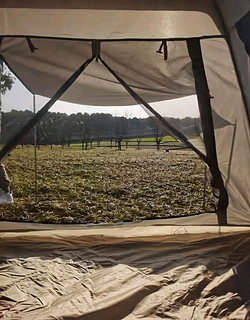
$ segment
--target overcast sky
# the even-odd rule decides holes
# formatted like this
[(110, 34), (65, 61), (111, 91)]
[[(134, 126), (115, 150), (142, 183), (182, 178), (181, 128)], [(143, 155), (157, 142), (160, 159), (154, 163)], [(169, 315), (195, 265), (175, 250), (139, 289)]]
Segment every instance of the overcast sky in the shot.
[[(50, 110), (56, 112), (61, 112), (69, 114), (81, 112), (93, 113), (109, 113), (113, 115), (120, 116), (128, 115), (130, 117), (144, 118), (148, 116), (144, 110), (140, 106), (112, 107), (106, 107), (88, 106), (69, 103), (61, 101), (58, 101)], [(153, 106), (164, 116), (183, 118), (187, 116), (194, 117), (198, 117), (198, 109), (196, 96), (191, 96), (183, 98), (160, 102), (150, 104)], [(2, 98), (2, 111), (10, 111), (11, 109), (22, 110), (32, 110), (32, 94), (16, 79), (11, 91), (6, 93)], [(36, 107), (38, 111), (49, 99), (40, 96), (36, 96)]]

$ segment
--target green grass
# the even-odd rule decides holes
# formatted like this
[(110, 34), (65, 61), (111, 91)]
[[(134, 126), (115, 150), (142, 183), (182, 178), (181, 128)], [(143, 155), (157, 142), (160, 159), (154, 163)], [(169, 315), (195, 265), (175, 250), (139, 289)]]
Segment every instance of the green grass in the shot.
[[(155, 146), (156, 143), (154, 137), (149, 137), (147, 138), (142, 138), (140, 141), (140, 147), (142, 147), (146, 145), (148, 146), (150, 145)], [(126, 141), (128, 142), (130, 147), (132, 146), (137, 147), (137, 143), (138, 139), (137, 138), (129, 139), (124, 138), (122, 142), (122, 146), (126, 147)], [(172, 143), (174, 143), (179, 146), (180, 146), (180, 143), (170, 136), (166, 136), (162, 139), (161, 143), (165, 143), (169, 142), (172, 146)], [(111, 145), (110, 141), (101, 141), (101, 147), (110, 147)], [(77, 148), (82, 148), (82, 144), (80, 143), (75, 143), (70, 146)], [(92, 145), (93, 147), (97, 147), (97, 143), (95, 140)], [(113, 146), (114, 148), (115, 146), (115, 141), (112, 142)]]
[[(38, 189), (36, 194), (34, 188), (34, 163), (32, 147), (16, 148), (5, 163), (13, 183), (12, 188), (15, 201), (14, 205), (1, 205), (0, 219), (25, 221), (67, 223), (91, 223), (129, 221), (151, 218), (174, 216), (198, 213), (203, 211), (203, 195), (204, 165), (193, 152), (186, 150), (166, 152), (153, 149), (147, 150), (126, 149), (119, 151), (108, 148), (101, 148), (84, 151), (77, 148), (66, 148), (56, 147), (52, 150), (48, 147), (42, 147), (38, 152)], [(211, 192), (207, 187), (206, 196), (206, 211), (211, 211)]]
[[(154, 137), (149, 137), (147, 138), (143, 138), (142, 137), (141, 142), (152, 142), (152, 144), (155, 144), (155, 140)], [(170, 136), (165, 136), (162, 138), (162, 142), (176, 141), (177, 140), (172, 137)], [(137, 142), (138, 139), (136, 138), (132, 139), (127, 139), (128, 141), (132, 141)]]

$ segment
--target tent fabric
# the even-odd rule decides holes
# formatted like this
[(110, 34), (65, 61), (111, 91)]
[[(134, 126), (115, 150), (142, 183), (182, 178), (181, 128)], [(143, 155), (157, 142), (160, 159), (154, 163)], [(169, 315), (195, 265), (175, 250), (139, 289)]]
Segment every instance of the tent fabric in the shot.
[(243, 42), (240, 38), (236, 28), (235, 26), (230, 32), (230, 37), (232, 45), (232, 49), (234, 53), (235, 63), (235, 65), (237, 69), (238, 75), (242, 89), (242, 93), (245, 101), (248, 118), (250, 121), (250, 92), (249, 88), (250, 78), (250, 58), (248, 54), (247, 53), (245, 46)]
[[(229, 195), (228, 220), (229, 224), (233, 224), (240, 220), (245, 224), (249, 224), (250, 202), (250, 168), (249, 164), (250, 158), (250, 134), (248, 121), (238, 82), (236, 76), (230, 54), (225, 45), (225, 40), (221, 39), (214, 39), (210, 41), (202, 40), (201, 43), (206, 74), (210, 91), (213, 98), (211, 101), (212, 109), (216, 112), (213, 114), (215, 125), (215, 133), (216, 145), (219, 167), (223, 177), (225, 185)], [(216, 53), (217, 47), (224, 58), (217, 64), (217, 57)], [(223, 126), (219, 125), (218, 120), (218, 116), (226, 121)], [(208, 54), (213, 51), (215, 53), (208, 58)]]
[[(235, 70), (237, 74), (238, 80), (241, 87), (245, 105), (248, 114), (248, 118), (250, 121), (250, 94), (249, 85), (250, 77), (249, 79), (250, 71), (250, 59), (245, 49), (244, 43), (240, 39), (235, 26), (240, 20), (250, 12), (250, 2), (247, 0), (240, 0), (236, 2), (233, 0), (217, 0), (216, 2), (219, 10), (221, 13), (222, 21), (227, 31), (227, 36), (231, 51), (234, 62)], [(249, 26), (247, 30), (249, 38)]]
[(248, 0), (239, 0), (236, 2), (233, 0), (215, 0), (216, 4), (220, 11), (223, 19), (223, 23), (224, 23), (228, 30), (231, 30), (237, 22), (249, 12), (250, 8), (250, 4)]
[[(94, 1), (84, 0), (76, 0), (69, 2), (64, 0), (42, 1), (35, 1), (3, 0), (0, 6), (0, 34), (7, 35), (19, 35), (68, 38), (93, 39), (127, 39), (131, 38), (135, 39), (142, 38), (142, 39), (191, 37), (208, 36), (220, 35), (222, 28), (218, 15), (212, 1), (194, 0), (185, 1), (185, 0), (178, 1), (178, 5), (174, 0), (163, 1), (165, 0), (146, 1), (142, 0), (136, 1), (116, 0), (106, 1), (100, 0)], [(63, 20), (63, 24), (57, 22)]]
[[(107, 42), (101, 43), (101, 56), (105, 62), (109, 64), (115, 72), (123, 78), (126, 83), (148, 102), (166, 100), (195, 94), (195, 90), (191, 63), (186, 46), (185, 41), (168, 43), (168, 60), (164, 61), (163, 56), (155, 52), (160, 48), (161, 41), (143, 42), (126, 41), (122, 42)], [(0, 53), (10, 67), (19, 77), (27, 88), (34, 94), (51, 97), (64, 82), (84, 61), (92, 56), (92, 43), (88, 41), (77, 41), (46, 39), (36, 39), (30, 38), (33, 44), (38, 49), (32, 54), (25, 38), (3, 38), (0, 49)], [(122, 87), (100, 62), (94, 61), (84, 73), (64, 95), (61, 99), (70, 102), (89, 105), (104, 106), (135, 105), (135, 101)]]
[(212, 114), (211, 102), (211, 96), (208, 85), (202, 56), (200, 40), (196, 39), (188, 39), (187, 42), (188, 49), (192, 62), (193, 71), (195, 79), (195, 83), (200, 114), (201, 119), (201, 123), (203, 130), (203, 136), (210, 173), (211, 179), (210, 177), (214, 198), (214, 202), (218, 217), (218, 224), (227, 224), (226, 210), (228, 206), (228, 194), (225, 188), (221, 174), (218, 165), (217, 155), (215, 143), (215, 138)]
[(0, 305), (0, 314), (2, 319), (102, 319), (112, 320), (123, 319), (130, 320), (141, 319), (146, 320), (163, 318), (180, 320), (187, 319), (247, 319), (250, 310), (249, 281), (250, 264), (249, 258), (250, 232), (246, 228), (236, 229), (225, 227), (220, 228), (220, 233), (213, 227), (199, 228), (185, 227), (181, 231), (179, 227), (169, 228), (159, 227), (141, 228), (135, 234), (135, 229), (126, 227), (109, 229), (62, 230), (23, 232), (5, 232), (0, 234), (0, 288), (1, 292)]
[(250, 19), (250, 10), (247, 14), (236, 23), (236, 26), (238, 34), (243, 43), (248, 56), (250, 56), (250, 39), (249, 35)]
[(249, 226), (238, 226), (234, 225), (230, 226), (219, 226), (215, 215), (211, 213), (205, 213), (193, 215), (194, 219), (190, 220), (190, 216), (181, 216), (174, 218), (156, 219), (139, 221), (129, 222), (122, 222), (110, 224), (105, 223), (95, 224), (59, 224), (39, 223), (25, 222), (1, 221), (0, 232), (4, 234), (6, 232), (10, 233), (15, 232), (46, 231), (57, 232), (57, 230), (64, 230), (70, 232), (73, 230), (84, 230), (85, 234), (106, 235), (105, 236), (119, 234), (120, 230), (127, 230), (122, 235), (127, 237), (134, 236), (141, 236), (169, 234), (182, 233), (195, 233), (210, 232), (215, 233), (226, 232), (232, 232), (249, 231)]

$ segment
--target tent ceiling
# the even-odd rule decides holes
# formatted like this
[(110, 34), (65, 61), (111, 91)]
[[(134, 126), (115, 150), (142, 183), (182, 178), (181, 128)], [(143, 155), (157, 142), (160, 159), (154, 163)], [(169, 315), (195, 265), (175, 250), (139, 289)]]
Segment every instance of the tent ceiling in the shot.
[[(102, 39), (107, 41), (118, 40), (124, 41), (102, 43), (101, 50), (101, 56), (132, 88), (148, 102), (153, 102), (182, 97), (195, 93), (191, 62), (188, 55), (185, 42), (168, 43), (168, 60), (164, 61), (163, 56), (156, 53), (160, 45), (160, 39), (184, 39), (194, 37), (216, 37), (222, 34), (222, 27), (213, 0), (154, 0), (120, 1), (108, 0), (76, 0), (72, 1), (60, 0), (46, 1), (14, 0), (2, 0), (0, 4), (0, 34), (3, 38), (0, 49), (0, 53), (18, 77), (32, 93), (51, 97), (62, 84), (86, 59), (91, 57), (91, 43), (83, 40)], [(64, 95), (62, 99), (73, 103), (108, 106), (131, 105), (135, 102), (100, 64), (94, 62), (69, 90)], [(25, 37), (31, 37), (33, 45), (39, 49), (31, 52)], [(128, 39), (138, 40), (150, 40), (153, 42), (128, 41)]]
[(113, 39), (140, 38), (144, 39), (190, 37), (212, 36), (221, 34), (222, 28), (212, 1), (194, 0), (184, 0), (180, 1), (170, 0), (162, 0), (146, 1), (142, 0), (132, 1), (117, 0), (109, 1), (100, 0), (96, 1), (77, 0), (73, 1), (64, 1), (60, 0), (46, 1), (31, 1), (9, 0), (0, 2), (0, 35), (18, 35), (52, 37), (74, 38), (87, 39)]
[[(148, 42), (142, 41), (123, 41), (121, 42), (106, 42), (101, 44), (101, 56), (132, 88), (148, 102), (172, 99), (194, 94), (195, 92), (192, 68), (185, 41), (168, 42), (168, 59), (164, 60), (163, 55), (156, 53), (162, 41), (152, 41)], [(31, 39), (33, 45), (38, 49), (31, 53), (27, 39), (21, 38), (4, 38), (0, 48), (0, 52), (12, 69), (32, 93), (39, 94), (44, 96), (51, 97), (70, 75), (88, 58), (92, 57), (92, 45), (90, 41), (75, 41), (51, 39)], [(80, 104), (109, 106), (128, 105), (135, 104), (134, 100), (117, 82), (113, 77), (103, 66), (100, 62), (93, 61), (83, 74), (63, 96), (62, 100)]]
[[(224, 34), (223, 23), (213, 0), (139, 0), (135, 1), (123, 0), (76, 0), (72, 1), (60, 0), (45, 0), (41, 1), (21, 0), (2, 0), (0, 4), (0, 34), (2, 38), (0, 53), (18, 77), (32, 93), (51, 97), (62, 84), (83, 62), (87, 58), (91, 56), (91, 44), (85, 40), (100, 39), (113, 42), (102, 43), (101, 55), (114, 70), (140, 95), (148, 102), (153, 102), (182, 97), (195, 93), (191, 64), (185, 42), (168, 42), (168, 60), (164, 61), (163, 57), (155, 53), (159, 48), (161, 39), (183, 39), (195, 37), (219, 37)], [(97, 105), (129, 105), (134, 104), (134, 100), (120, 87), (108, 72), (95, 62), (87, 69), (85, 74), (64, 94), (63, 100), (80, 104)], [(227, 13), (227, 20), (233, 20), (243, 14), (247, 8), (246, 1), (242, 0), (244, 10)], [(30, 36), (33, 44), (39, 49), (32, 53), (25, 38)], [(223, 3), (221, 11), (227, 7)], [(152, 42), (139, 42), (144, 40), (151, 40)], [(132, 42), (127, 40), (141, 40)]]

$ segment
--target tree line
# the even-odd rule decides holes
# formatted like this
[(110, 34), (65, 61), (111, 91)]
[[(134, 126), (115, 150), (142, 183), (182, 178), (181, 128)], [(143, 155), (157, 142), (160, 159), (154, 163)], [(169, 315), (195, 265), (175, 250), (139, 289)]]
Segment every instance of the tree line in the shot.
[[(97, 113), (92, 114), (84, 113), (80, 113), (68, 115), (64, 113), (48, 112), (36, 127), (37, 145), (50, 145), (52, 149), (53, 145), (69, 146), (73, 143), (82, 143), (82, 148), (86, 149), (91, 146), (94, 141), (100, 146), (101, 141), (110, 141), (111, 147), (114, 142), (120, 150), (121, 144), (123, 140), (134, 138), (137, 139), (139, 145), (141, 139), (147, 137), (151, 137), (155, 139), (156, 144), (160, 143), (162, 139), (167, 133), (163, 128), (158, 126), (151, 118), (145, 118), (143, 119), (112, 116), (111, 114)], [(30, 110), (23, 111), (11, 110), (11, 112), (2, 112), (2, 133), (1, 140), (3, 145), (32, 118), (33, 114)], [(172, 125), (187, 135), (198, 135), (199, 119), (187, 117), (183, 119), (173, 118), (167, 118)], [(20, 144), (29, 145), (34, 143), (34, 131), (23, 138)]]

